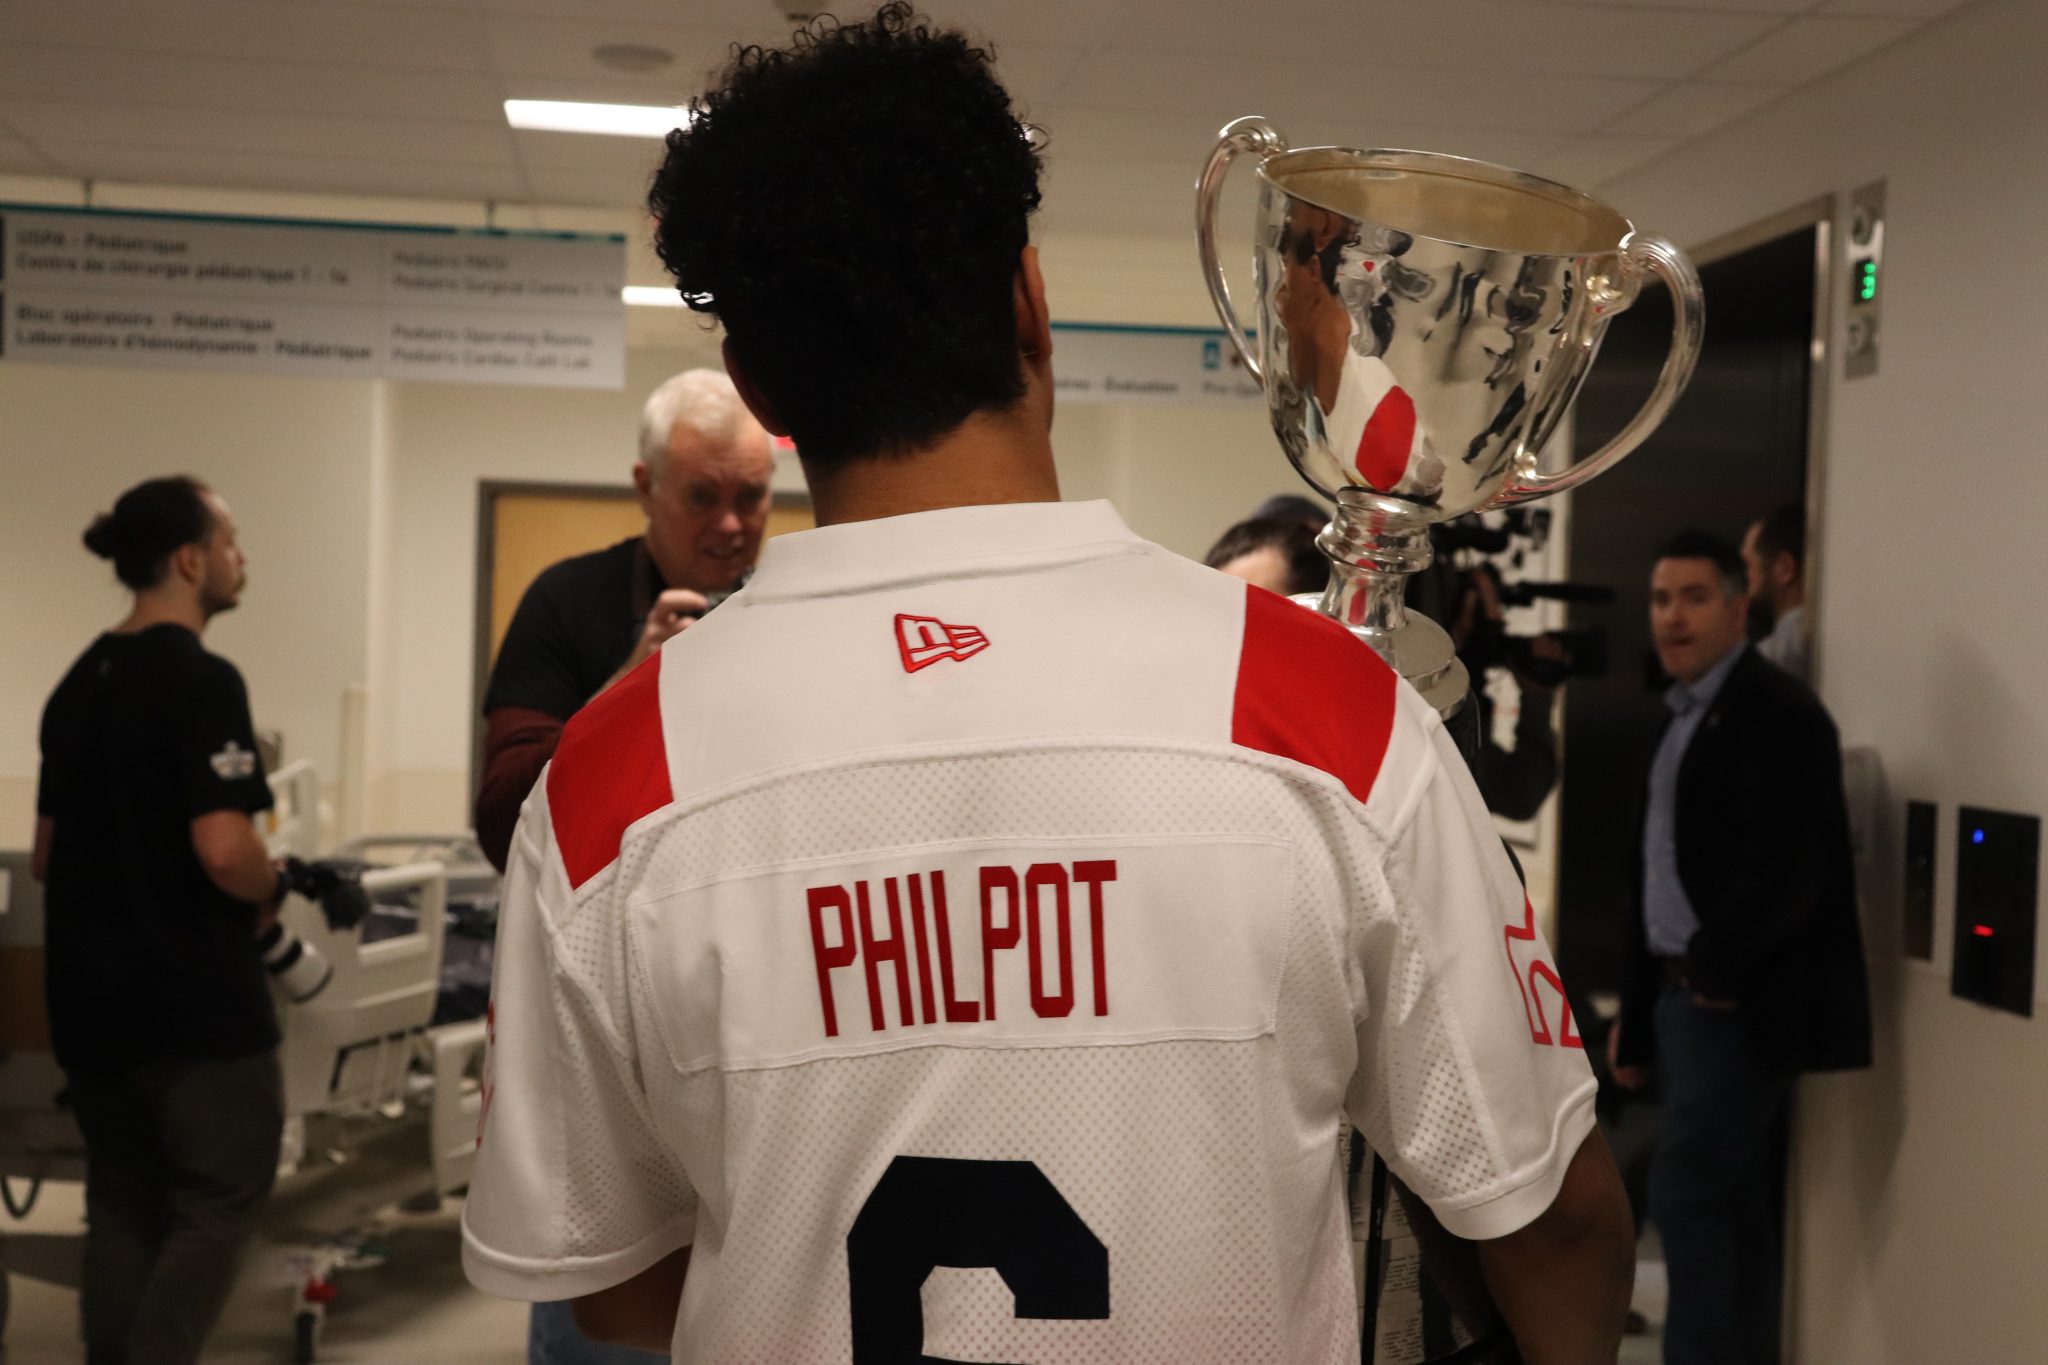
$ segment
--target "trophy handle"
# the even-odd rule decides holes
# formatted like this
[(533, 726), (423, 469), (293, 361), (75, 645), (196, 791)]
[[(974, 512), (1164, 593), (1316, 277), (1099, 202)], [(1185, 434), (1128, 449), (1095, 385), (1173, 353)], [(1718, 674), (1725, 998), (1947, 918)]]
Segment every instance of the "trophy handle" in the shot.
[(1632, 234), (1622, 250), (1623, 269), (1648, 270), (1663, 280), (1672, 295), (1674, 314), (1671, 348), (1651, 395), (1628, 424), (1600, 450), (1553, 475), (1534, 471), (1520, 474), (1487, 503), (1488, 508), (1506, 506), (1569, 490), (1600, 474), (1634, 450), (1656, 429), (1687, 385), (1697, 362), (1704, 331), (1704, 297), (1699, 275), (1687, 255), (1671, 240), (1654, 234)]
[(1241, 153), (1252, 152), (1263, 158), (1287, 150), (1285, 135), (1265, 119), (1254, 115), (1235, 119), (1221, 130), (1218, 141), (1198, 181), (1196, 207), (1198, 245), (1210, 298), (1230, 340), (1253, 378), (1263, 384), (1263, 370), (1247, 342), (1230, 297), (1217, 248), (1216, 213), (1222, 187), (1231, 162)]

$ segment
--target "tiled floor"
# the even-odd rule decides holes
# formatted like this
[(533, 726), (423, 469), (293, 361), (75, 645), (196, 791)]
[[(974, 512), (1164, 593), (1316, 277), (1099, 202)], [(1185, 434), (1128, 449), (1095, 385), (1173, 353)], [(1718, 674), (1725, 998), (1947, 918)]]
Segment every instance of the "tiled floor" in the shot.
[[(390, 1258), (379, 1267), (342, 1272), (336, 1279), (341, 1293), (329, 1311), (318, 1358), (328, 1365), (525, 1365), (526, 1309), (483, 1296), (467, 1286), (459, 1268), (459, 1201), (450, 1201), (436, 1214), (390, 1214), (379, 1220)], [(12, 1276), (12, 1311), (0, 1360), (9, 1365), (81, 1365), (84, 1356), (76, 1338), (76, 1295), (18, 1272)], [(290, 1359), (289, 1289), (251, 1285), (238, 1292), (206, 1357), (208, 1365), (277, 1365)], [(64, 1264), (75, 1256), (81, 1192), (78, 1186), (52, 1185), (27, 1222), (3, 1225), (8, 1263), (43, 1273), (76, 1274)], [(1656, 1329), (1664, 1317), (1666, 1285), (1662, 1260), (1640, 1259), (1632, 1305), (1652, 1323), (1651, 1334), (1625, 1339), (1619, 1365), (1658, 1365), (1661, 1353)]]
[(1650, 1331), (1645, 1335), (1625, 1338), (1618, 1359), (1619, 1365), (1659, 1365), (1661, 1358), (1661, 1326), (1664, 1319), (1668, 1286), (1664, 1261), (1643, 1256), (1638, 1259), (1632, 1307), (1650, 1322)]
[[(340, 1294), (329, 1309), (318, 1358), (325, 1365), (525, 1365), (526, 1307), (489, 1298), (469, 1288), (459, 1268), (459, 1201), (450, 1201), (437, 1213), (415, 1216), (394, 1213), (380, 1220), (390, 1258), (381, 1266), (341, 1272), (336, 1281)], [(291, 1359), (291, 1290), (259, 1283), (266, 1268), (279, 1280), (278, 1266), (264, 1266), (260, 1247), (205, 1356), (206, 1365), (281, 1365)], [(12, 1309), (0, 1358), (8, 1365), (81, 1365), (84, 1356), (77, 1338), (75, 1292), (17, 1273), (11, 1275)], [(81, 1187), (52, 1184), (27, 1222), (0, 1224), (8, 1264), (44, 1272), (74, 1273), (64, 1262), (75, 1261)]]

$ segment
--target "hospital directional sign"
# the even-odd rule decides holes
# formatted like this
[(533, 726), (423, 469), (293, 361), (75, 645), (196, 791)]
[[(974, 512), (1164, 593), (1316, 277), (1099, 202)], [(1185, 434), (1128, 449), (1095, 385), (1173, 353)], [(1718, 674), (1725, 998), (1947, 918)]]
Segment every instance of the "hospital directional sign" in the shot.
[(623, 236), (538, 233), (0, 205), (0, 360), (615, 389), (624, 379)]
[(1099, 403), (1247, 404), (1264, 402), (1263, 387), (1249, 375), (1224, 332), (1215, 328), (1054, 322), (1053, 366), (1056, 392), (1062, 402)]

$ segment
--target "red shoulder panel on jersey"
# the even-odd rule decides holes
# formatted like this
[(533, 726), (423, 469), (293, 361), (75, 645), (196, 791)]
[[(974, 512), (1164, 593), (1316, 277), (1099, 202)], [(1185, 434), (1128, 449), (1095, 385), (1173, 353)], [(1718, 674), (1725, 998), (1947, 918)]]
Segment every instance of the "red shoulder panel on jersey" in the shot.
[(672, 791), (659, 708), (658, 685), (661, 656), (658, 652), (614, 686), (591, 701), (569, 721), (548, 773), (547, 792), (554, 833), (572, 889), (584, 884), (616, 859), (627, 827), (671, 801)]
[(1265, 589), (1249, 585), (1231, 731), (1233, 744), (1299, 761), (1338, 778), (1359, 802), (1367, 801), (1390, 742), (1396, 702), (1396, 675), (1380, 657), (1341, 625)]

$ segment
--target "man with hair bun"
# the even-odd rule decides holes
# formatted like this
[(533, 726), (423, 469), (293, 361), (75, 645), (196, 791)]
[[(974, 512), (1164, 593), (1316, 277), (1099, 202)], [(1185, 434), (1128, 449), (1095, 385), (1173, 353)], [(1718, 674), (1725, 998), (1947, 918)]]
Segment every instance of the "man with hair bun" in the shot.
[(272, 925), (286, 887), (251, 819), (272, 804), (239, 671), (200, 643), (209, 621), (238, 604), (247, 569), (228, 504), (194, 478), (154, 478), (129, 490), (85, 532), (84, 541), (135, 595), (128, 616), (89, 646), (51, 695), (43, 715), (33, 874), (46, 883), (46, 984), (52, 1038), (87, 1150), (87, 1234), (82, 1293), (83, 1325), (90, 1365), (192, 1365), (226, 1301), (239, 1253), (274, 1182), (283, 1117), (278, 1024), (255, 939)]

